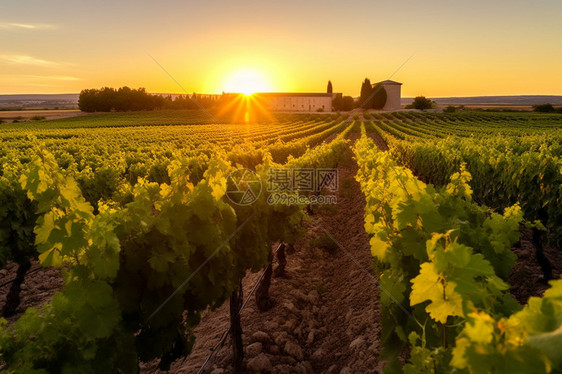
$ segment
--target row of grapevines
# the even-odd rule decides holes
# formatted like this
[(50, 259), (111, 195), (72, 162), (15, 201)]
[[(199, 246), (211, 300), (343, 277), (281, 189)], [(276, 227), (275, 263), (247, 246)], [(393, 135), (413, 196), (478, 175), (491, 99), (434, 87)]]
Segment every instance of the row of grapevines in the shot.
[[(141, 180), (132, 189), (133, 199), (123, 207), (111, 204), (101, 204), (97, 215), (81, 195), (77, 184), (59, 169), (52, 155), (40, 150), (21, 178), (21, 183), (31, 199), (37, 202), (40, 215), (35, 231), (41, 265), (63, 267), (65, 286), (48, 304), (38, 309), (31, 308), (12, 326), (3, 328), (0, 339), (1, 359), (7, 363), (7, 370), (21, 372), (63, 372), (71, 370), (82, 372), (137, 372), (138, 359), (145, 361), (160, 358), (161, 367), (165, 369), (173, 359), (188, 353), (193, 342), (192, 329), (197, 324), (201, 310), (220, 305), (231, 293), (247, 269), (258, 269), (267, 263), (271, 242), (271, 226), (278, 235), (279, 225), (268, 225), (271, 207), (265, 203), (265, 195), (249, 207), (231, 206), (224, 201), (226, 176), (234, 168), (219, 158), (211, 159), (203, 179), (195, 185), (187, 178), (189, 161), (179, 159), (171, 164), (169, 170), (172, 180), (170, 184), (159, 184)], [(299, 209), (276, 209), (275, 216), (286, 222), (299, 222), (292, 216), (301, 214)], [(289, 230), (284, 230), (283, 239), (290, 241)]]
[[(171, 183), (155, 183), (142, 178), (134, 185), (120, 186), (129, 198), (120, 202), (99, 201), (97, 211), (86, 201), (71, 174), (61, 169), (53, 155), (37, 146), (32, 161), (25, 166), (20, 178), (21, 188), (36, 205), (39, 216), (34, 232), (41, 265), (62, 267), (65, 284), (49, 303), (39, 308), (31, 308), (12, 326), (0, 320), (0, 358), (8, 372), (137, 372), (139, 362), (159, 358), (161, 368), (166, 369), (175, 358), (189, 353), (194, 339), (192, 332), (199, 320), (201, 310), (218, 306), (234, 291), (247, 269), (257, 270), (268, 262), (272, 242), (281, 239), (291, 244), (301, 232), (302, 207), (267, 204), (268, 191), (264, 191), (252, 205), (244, 206), (229, 203), (225, 198), (226, 177), (235, 168), (219, 150), (207, 162), (202, 178), (195, 182), (190, 179), (195, 161), (187, 157), (178, 157), (172, 160), (167, 170)], [(284, 167), (334, 166), (348, 142), (341, 137), (332, 142), (310, 150)], [(266, 153), (256, 172), (263, 186), (267, 185), (268, 169), (280, 166)]]
[[(472, 118), (477, 119), (464, 125), (471, 135), (456, 133), (463, 137), (450, 137), (446, 139), (435, 139), (423, 136), (412, 136), (402, 133), (398, 128), (379, 122), (370, 124), (378, 129), (397, 159), (425, 180), (438, 185), (445, 185), (449, 177), (463, 162), (467, 164), (467, 169), (474, 177), (473, 185), (475, 200), (499, 210), (520, 201), (526, 219), (533, 221), (539, 221), (548, 228), (557, 246), (562, 240), (562, 229), (559, 224), (562, 219), (558, 207), (562, 201), (561, 173), (562, 139), (554, 118), (548, 117), (543, 134), (537, 124), (529, 128), (536, 132), (531, 135), (524, 135), (513, 122), (540, 121), (542, 117), (531, 114), (505, 117), (490, 116), (481, 118), (477, 115), (463, 117), (468, 120)], [(404, 124), (412, 128), (423, 128), (434, 131), (438, 136), (439, 132), (433, 125), (446, 117), (425, 116), (415, 113), (398, 113), (392, 115), (400, 117)], [(494, 135), (483, 138), (472, 137), (474, 133), (481, 135), (491, 128), (490, 122), (495, 123), (505, 136)], [(404, 119), (416, 116), (410, 123)]]
[[(509, 141), (492, 139), (478, 140), (467, 138), (449, 138), (444, 140), (435, 141), (425, 140), (405, 142), (394, 142), (392, 152), (400, 162), (428, 181), (437, 185), (446, 185), (448, 176), (463, 163), (475, 179), (472, 184), (475, 198), (481, 203), (496, 209), (502, 209), (519, 202), (527, 220), (540, 220), (555, 237), (555, 243), (562, 243), (562, 212), (559, 208), (562, 203), (562, 159), (554, 154), (548, 146), (540, 147), (537, 151), (533, 150), (526, 151), (518, 148), (520, 140), (513, 138)], [(535, 141), (540, 144), (539, 138)]]
[(392, 122), (397, 125), (419, 131), (431, 130), (435, 136), (458, 135), (456, 136), (503, 135), (514, 136), (531, 135), (541, 132), (548, 132), (560, 139), (560, 123), (562, 116), (558, 115), (548, 115), (533, 113), (480, 113), (472, 111), (455, 113), (426, 113), (404, 112), (379, 114), (372, 116), (375, 120), (380, 120)]
[[(125, 130), (120, 128), (111, 135), (104, 129), (69, 129), (71, 134), (86, 131), (81, 137), (91, 140), (90, 146), (72, 136), (67, 140), (56, 139), (45, 144), (55, 157), (57, 164), (77, 181), (82, 194), (97, 213), (99, 201), (112, 201), (122, 204), (131, 200), (131, 187), (141, 178), (154, 183), (171, 183), (168, 169), (175, 158), (189, 159), (189, 173), (191, 180), (195, 183), (202, 179), (210, 158), (217, 150), (217, 141), (230, 132), (245, 135), (244, 144), (231, 149), (226, 158), (230, 162), (252, 168), (260, 164), (268, 148), (276, 160), (285, 160), (288, 155), (303, 155), (309, 146), (314, 146), (341, 127), (341, 123), (323, 122), (296, 122), (269, 126), (253, 125), (232, 127), (232, 125), (214, 126), (211, 132), (208, 125), (191, 126), (198, 132), (194, 135), (188, 129), (185, 145), (169, 143), (178, 135), (178, 130), (187, 131), (178, 126), (170, 127), (151, 128), (150, 133), (143, 133), (143, 127), (133, 129), (146, 145), (141, 146), (122, 134)], [(0, 170), (0, 219), (0, 269), (11, 259), (23, 264), (35, 252), (33, 228), (37, 217), (34, 206), (17, 181), (27, 163), (32, 159), (37, 141), (24, 138), (0, 146)], [(291, 134), (297, 134), (304, 137), (294, 142), (267, 144), (277, 137), (295, 136)], [(208, 130), (208, 145), (197, 144), (197, 134), (201, 135)], [(127, 142), (127, 148), (118, 151), (123, 141)], [(6, 131), (1, 131), (0, 136), (5, 136)], [(225, 131), (224, 126), (230, 126)]]
[[(428, 373), (449, 372), (494, 373), (514, 372), (549, 372), (562, 369), (561, 354), (548, 346), (562, 339), (562, 322), (559, 317), (562, 310), (562, 281), (552, 282), (552, 287), (542, 299), (531, 299), (529, 305), (521, 308), (510, 295), (505, 281), (516, 257), (510, 250), (511, 245), (518, 240), (518, 230), (522, 215), (519, 205), (508, 207), (502, 216), (472, 202), (471, 175), (461, 165), (461, 171), (453, 174), (448, 184), (440, 189), (416, 179), (410, 170), (398, 164), (388, 152), (380, 152), (364, 134), (353, 149), (359, 168), (357, 178), (366, 197), (365, 228), (370, 237), (371, 251), (381, 274), (380, 279), (382, 312), (382, 358), (389, 361), (384, 372)], [(397, 357), (406, 345), (409, 349), (410, 357), (403, 369)]]

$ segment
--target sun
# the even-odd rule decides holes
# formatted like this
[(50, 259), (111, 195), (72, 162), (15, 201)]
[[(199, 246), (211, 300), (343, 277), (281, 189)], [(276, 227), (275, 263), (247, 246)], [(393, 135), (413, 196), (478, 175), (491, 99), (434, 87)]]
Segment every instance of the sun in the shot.
[(259, 71), (250, 69), (245, 69), (234, 72), (232, 75), (231, 74), (225, 83), (224, 87), (224, 91), (228, 93), (242, 93), (249, 96), (257, 92), (265, 92), (270, 91), (270, 86), (267, 80)]

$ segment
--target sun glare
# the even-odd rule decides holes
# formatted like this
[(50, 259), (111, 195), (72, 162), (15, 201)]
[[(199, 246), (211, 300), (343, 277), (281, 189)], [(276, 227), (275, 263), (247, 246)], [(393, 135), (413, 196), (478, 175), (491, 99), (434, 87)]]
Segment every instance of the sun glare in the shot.
[(270, 86), (266, 79), (260, 72), (253, 70), (241, 70), (232, 74), (226, 81), (224, 91), (230, 93), (242, 93), (249, 96), (257, 92), (265, 92), (270, 91)]

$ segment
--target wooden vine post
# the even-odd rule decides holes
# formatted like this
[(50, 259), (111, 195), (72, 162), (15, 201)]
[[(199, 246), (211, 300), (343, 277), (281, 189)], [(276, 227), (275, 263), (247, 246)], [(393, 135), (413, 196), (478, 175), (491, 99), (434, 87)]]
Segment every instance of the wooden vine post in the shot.
[(231, 331), (233, 354), (233, 363), (235, 372), (242, 372), (244, 356), (244, 350), (242, 338), (242, 330), (240, 316), (240, 310), (242, 306), (243, 298), (243, 294), (242, 281), (240, 280), (238, 287), (232, 293), (230, 300), (230, 315)]

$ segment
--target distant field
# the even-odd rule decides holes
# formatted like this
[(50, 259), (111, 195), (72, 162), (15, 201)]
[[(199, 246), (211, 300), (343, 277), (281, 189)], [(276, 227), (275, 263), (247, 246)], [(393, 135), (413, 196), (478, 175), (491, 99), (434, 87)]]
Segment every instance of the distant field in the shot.
[[(498, 104), (494, 105), (474, 104), (466, 104), (468, 105), (463, 105), (465, 109), (483, 109), (500, 110), (498, 111), (505, 110), (528, 111), (532, 111), (534, 106), (528, 105), (513, 105), (505, 104), (507, 105)], [(449, 104), (438, 104), (438, 107), (445, 108), (449, 106)]]
[(85, 114), (79, 110), (23, 110), (21, 111), (0, 111), (0, 120), (28, 120), (36, 116), (45, 117), (45, 119), (58, 119), (79, 116), (81, 116)]
[(110, 157), (127, 157), (127, 164), (160, 162), (170, 159), (175, 151), (191, 155), (202, 154), (211, 154), (217, 146), (226, 150), (231, 149), (236, 145), (244, 144), (244, 150), (275, 147), (280, 158), (284, 159), (290, 154), (302, 154), (308, 146), (315, 145), (341, 129), (344, 119), (335, 114), (297, 115), (277, 115), (268, 122), (241, 124), (216, 123), (208, 113), (202, 111), (186, 110), (172, 110), (168, 111), (152, 111), (91, 114), (74, 117), (33, 122), (7, 123), (0, 125), (0, 166), (3, 158), (7, 161), (15, 158), (26, 162), (32, 142), (27, 138), (30, 136), (38, 139), (60, 159), (66, 160), (70, 163), (79, 162), (78, 170), (89, 164), (94, 170), (107, 162)]
[[(210, 124), (218, 122), (226, 122), (216, 118), (208, 112), (196, 110), (158, 110), (155, 111), (121, 112), (105, 113), (85, 114), (79, 111), (70, 111), (76, 114), (66, 118), (60, 117), (47, 121), (42, 121), (23, 124), (19, 123), (12, 125), (8, 123), (3, 124), (3, 128), (10, 128), (17, 129), (24, 128), (29, 129), (80, 128), (113, 127), (148, 126), (161, 126), (180, 125), (203, 124)], [(329, 119), (337, 115), (334, 113), (297, 114), (287, 113), (275, 113), (267, 120), (262, 122), (283, 121), (289, 119), (297, 120), (310, 118), (311, 119)], [(28, 112), (34, 115), (41, 115), (41, 112)], [(6, 113), (23, 113), (21, 112), (3, 112)]]
[[(562, 105), (562, 96), (558, 95), (518, 95), (514, 96), (484, 96), (462, 97), (446, 97), (430, 98), (439, 105), (446, 105), (485, 106), (529, 106), (550, 103), (557, 106)], [(402, 98), (402, 104), (410, 104), (413, 99), (411, 98)]]
[[(7, 123), (0, 125), (0, 162), (3, 156), (7, 162), (11, 157), (27, 161), (30, 144), (28, 136), (36, 137), (60, 158), (72, 163), (78, 160), (88, 160), (94, 170), (112, 155), (126, 155), (128, 162), (160, 162), (164, 159), (170, 159), (172, 153), (178, 151), (191, 154), (205, 153), (210, 154), (217, 145), (227, 151), (237, 144), (247, 144), (246, 149), (268, 147), (284, 148), (284, 152), (277, 152), (282, 159), (294, 150), (296, 156), (303, 153), (306, 145), (313, 146), (346, 128), (339, 125), (353, 122), (348, 114), (291, 114), (275, 113), (269, 121), (245, 124), (217, 124), (207, 112), (190, 110), (170, 110), (117, 113), (101, 113), (33, 122)], [(433, 138), (460, 137), (483, 139), (498, 135), (513, 138), (539, 134), (544, 137), (540, 142), (529, 142), (534, 145), (560, 143), (562, 123), (562, 115), (530, 113), (494, 113), (470, 111), (461, 111), (453, 114), (409, 112), (366, 114), (364, 120), (370, 120), (383, 131), (402, 139), (420, 136), (428, 140)]]
[(34, 116), (44, 116), (51, 121), (42, 121), (35, 124), (26, 124), (26, 126), (38, 126), (42, 128), (80, 128), (103, 127), (137, 126), (142, 125), (168, 125), (187, 124), (201, 122), (208, 122), (209, 116), (199, 111), (185, 110), (151, 111), (108, 113), (99, 113), (89, 114), (76, 110), (61, 110), (57, 111), (16, 111), (0, 112), (0, 119), (5, 113), (6, 118), (15, 118), (19, 116), (26, 118), (30, 118)]

